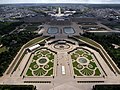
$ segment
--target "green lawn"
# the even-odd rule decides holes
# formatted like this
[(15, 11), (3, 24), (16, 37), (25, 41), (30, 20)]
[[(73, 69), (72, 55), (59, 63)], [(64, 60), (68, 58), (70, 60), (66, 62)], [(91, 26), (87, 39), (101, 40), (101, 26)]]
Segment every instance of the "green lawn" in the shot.
[(39, 38), (36, 38), (32, 40), (31, 40), (28, 42), (27, 43), (25, 46), (25, 48), (30, 46), (36, 43), (41, 41), (42, 40), (46, 38), (41, 37), (37, 37)]
[(3, 47), (0, 48), (0, 53), (7, 51), (7, 49), (5, 46)]
[(37, 60), (38, 59), (37, 55), (32, 58), (35, 60)]
[(82, 76), (82, 74), (80, 74), (80, 72), (76, 69), (74, 67), (74, 74), (78, 76)]
[[(49, 76), (53, 75), (53, 69), (54, 65), (53, 60), (54, 62), (54, 56), (53, 52), (49, 51), (51, 50), (45, 49), (41, 49), (37, 50), (34, 54), (33, 59), (32, 57), (32, 61), (26, 74), (27, 76), (31, 76), (29, 75), (30, 70), (29, 70), (30, 68), (33, 72), (33, 75), (32, 76)], [(41, 60), (43, 60), (43, 61), (39, 61)], [(45, 59), (47, 61), (44, 61)], [(36, 61), (37, 59), (38, 61)]]
[(25, 29), (28, 31), (36, 31), (38, 28), (35, 26), (27, 26)]
[(41, 51), (42, 54), (45, 55), (49, 53), (49, 51), (45, 50), (46, 51)]
[(28, 76), (33, 76), (32, 72), (29, 68), (26, 74)]
[(49, 76), (53, 75), (53, 69), (52, 69), (50, 70), (49, 70), (47, 74), (44, 76)]
[(90, 39), (85, 37), (81, 37), (77, 38), (80, 39), (89, 43), (97, 47), (100, 47), (97, 43)]
[[(96, 76), (100, 76), (101, 74), (97, 66), (93, 57), (94, 57), (91, 52), (87, 51), (83, 49), (79, 49), (74, 51), (71, 53), (72, 64), (74, 69), (74, 74), (78, 76), (81, 76), (82, 73), (82, 76), (93, 76), (91, 75)], [(87, 59), (87, 63), (83, 63), (78, 60), (80, 58), (82, 58), (80, 57), (85, 58)]]
[(73, 67), (75, 67), (79, 64), (76, 60), (74, 63), (73, 61)]
[(39, 70), (33, 71), (36, 76), (41, 76), (45, 74), (47, 72), (42, 68), (37, 69)]
[(84, 54), (88, 60), (91, 60), (92, 58), (92, 56), (87, 54)]
[(90, 61), (90, 65), (92, 65), (92, 67), (87, 66), (91, 69), (95, 69), (97, 66), (95, 63), (95, 62)]
[(78, 54), (73, 53), (71, 56), (72, 59), (76, 60), (79, 56)]
[(30, 67), (32, 70), (36, 70), (39, 66), (35, 63), (37, 62), (34, 62), (30, 64)]
[(80, 55), (81, 55), (85, 52), (81, 50), (76, 50), (78, 51), (74, 52)]
[(73, 61), (73, 67), (75, 67), (79, 70), (83, 68), (82, 64), (81, 66), (76, 60), (74, 63)]
[(83, 74), (87, 76), (89, 76), (93, 74), (93, 71), (87, 68), (85, 68), (80, 72)]
[(98, 68), (95, 70), (95, 76), (99, 76), (101, 74)]
[(34, 56), (33, 59), (36, 60), (41, 57), (43, 56), (40, 54), (38, 54)]
[(49, 54), (47, 54), (46, 57), (50, 60), (54, 59), (54, 55), (51, 53)]

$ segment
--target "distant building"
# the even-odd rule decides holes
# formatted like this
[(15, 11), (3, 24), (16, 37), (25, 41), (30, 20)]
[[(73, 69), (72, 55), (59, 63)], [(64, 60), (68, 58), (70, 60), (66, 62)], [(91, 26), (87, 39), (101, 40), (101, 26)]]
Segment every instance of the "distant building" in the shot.
[(71, 23), (70, 18), (67, 17), (72, 14), (70, 13), (72, 12), (66, 13), (61, 13), (61, 8), (59, 7), (58, 9), (58, 13), (54, 14), (52, 12), (51, 16), (50, 25), (70, 25)]

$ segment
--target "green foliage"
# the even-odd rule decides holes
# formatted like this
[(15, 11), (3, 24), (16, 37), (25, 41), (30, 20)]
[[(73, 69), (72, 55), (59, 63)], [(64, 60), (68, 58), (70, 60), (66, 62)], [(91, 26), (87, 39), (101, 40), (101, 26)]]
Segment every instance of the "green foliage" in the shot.
[(78, 54), (73, 53), (71, 56), (72, 59), (76, 60), (79, 56)]
[(53, 63), (51, 62), (48, 63), (48, 64), (50, 68), (53, 67)]
[(83, 66), (79, 64), (75, 67), (80, 70), (81, 68), (82, 70)]
[(93, 71), (87, 68), (85, 68), (80, 72), (83, 74), (87, 76), (89, 76), (93, 74)]
[(88, 54), (84, 54), (88, 60), (91, 60), (92, 58), (92, 56)]
[(0, 85), (0, 90), (35, 90), (35, 87), (32, 85)]
[(47, 71), (43, 70), (43, 68), (39, 68), (38, 70), (34, 71), (33, 71), (36, 76), (41, 76), (45, 74), (46, 72)]
[(90, 61), (89, 65), (87, 66), (91, 69), (95, 69), (97, 67), (95, 63), (95, 62)]
[(37, 55), (32, 58), (35, 60), (37, 60), (38, 59)]
[(40, 52), (44, 55), (45, 55), (49, 53), (49, 51), (45, 50), (44, 52), (44, 50)]
[(100, 46), (88, 38), (84, 37), (80, 37), (78, 38), (89, 43), (97, 47), (98, 47)]
[[(28, 42), (25, 47), (31, 46), (32, 45), (44, 39), (43, 37), (39, 37), (35, 38), (35, 39)], [(32, 36), (33, 36), (33, 35), (32, 34)], [(30, 37), (29, 36), (29, 38), (30, 38)]]
[(51, 68), (48, 64), (44, 66), (44, 68), (45, 70), (49, 70)]
[(77, 67), (78, 64), (80, 64), (76, 61), (74, 62), (73, 63), (73, 67)]
[(0, 47), (0, 53), (7, 51), (8, 49), (4, 46), (5, 47)]
[(10, 22), (0, 22), (0, 29), (4, 28), (5, 27), (10, 25), (12, 23)]
[(32, 72), (29, 68), (26, 74), (28, 76), (33, 76)]
[[(7, 48), (9, 47), (9, 49), (7, 51), (0, 53), (0, 76), (2, 76), (2, 75), (5, 71), (13, 59), (16, 55), (18, 51), (19, 51), (23, 44), (24, 44), (30, 40), (36, 37), (36, 34), (28, 32), (22, 32), (15, 34), (7, 35), (2, 38), (1, 42), (3, 45), (4, 46)], [(17, 43), (12, 43), (12, 40), (15, 40), (16, 42)], [(22, 57), (24, 56), (23, 54)], [(19, 54), (18, 56), (20, 56)]]
[(95, 70), (95, 75), (93, 76), (99, 76), (101, 74), (98, 68)]
[(46, 76), (50, 76), (53, 75), (53, 69), (49, 70), (47, 74), (46, 75)]
[[(37, 50), (34, 54), (34, 58), (33, 56), (33, 63), (32, 61), (29, 67), (29, 69), (30, 67), (33, 72), (35, 76), (49, 76), (53, 75), (53, 69), (54, 65), (53, 61), (54, 59), (54, 55), (51, 51), (47, 50), (39, 49), (41, 50)], [(39, 66), (38, 63), (35, 62), (37, 61), (34, 61), (35, 60), (37, 60), (38, 60), (38, 61), (40, 64)], [(48, 63), (46, 63), (47, 61), (48, 59)]]
[(36, 60), (41, 57), (42, 57), (42, 55), (40, 51), (37, 51), (35, 57), (34, 55), (33, 59)]
[(115, 50), (114, 46), (111, 45), (114, 44), (115, 44), (120, 46), (120, 37), (119, 36), (120, 34), (105, 35), (100, 36), (89, 33), (85, 33), (84, 36), (92, 39), (101, 44), (112, 58), (120, 69), (120, 48), (116, 49)]
[(51, 53), (49, 54), (47, 54), (46, 57), (50, 60), (54, 59), (54, 55)]
[(113, 85), (107, 84), (109, 85), (105, 84), (107, 85), (95, 85), (93, 89), (94, 90), (120, 90), (120, 85), (119, 84), (115, 85)]
[(36, 31), (38, 28), (35, 26), (27, 26), (25, 29), (28, 31)]
[(80, 74), (80, 72), (76, 69), (74, 67), (74, 74), (78, 76), (82, 76), (82, 74)]
[(118, 28), (119, 30), (120, 28), (120, 23), (111, 23), (107, 24), (103, 24), (105, 25), (112, 29)]
[[(79, 50), (78, 48), (78, 50), (73, 52), (71, 56), (73, 60), (72, 61), (73, 66), (74, 70), (74, 74), (78, 76), (80, 75), (81, 76), (80, 74), (87, 76), (89, 76), (93, 75), (94, 71), (95, 73), (94, 77), (95, 76), (100, 76), (101, 74), (98, 68), (97, 67), (96, 63), (93, 61), (92, 62), (93, 57), (90, 52), (87, 51), (83, 49), (84, 50)], [(90, 62), (85, 64), (81, 64), (83, 63), (78, 61), (80, 60), (76, 61), (78, 60), (74, 60), (78, 58), (79, 59), (83, 59), (81, 58), (85, 59), (86, 59), (86, 58), (90, 60)], [(81, 56), (82, 54), (82, 58)], [(76, 57), (77, 56), (79, 57)]]
[(30, 64), (30, 68), (34, 70), (35, 70), (39, 67), (36, 62), (34, 62)]
[(18, 26), (24, 23), (22, 22), (13, 22), (15, 23), (7, 22), (0, 22), (0, 35), (8, 34), (8, 33), (12, 31)]
[(74, 52), (80, 55), (81, 55), (85, 52), (81, 50), (76, 50), (78, 51)]

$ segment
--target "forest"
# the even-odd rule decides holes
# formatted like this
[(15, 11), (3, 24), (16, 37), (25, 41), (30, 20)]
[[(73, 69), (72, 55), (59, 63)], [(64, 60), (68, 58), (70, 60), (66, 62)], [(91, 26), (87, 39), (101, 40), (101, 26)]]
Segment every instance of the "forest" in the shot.
[(16, 55), (18, 51), (19, 51), (22, 46), (30, 40), (38, 36), (37, 34), (32, 32), (22, 31), (22, 32), (10, 34), (11, 35), (7, 35), (2, 38), (1, 37), (1, 42), (3, 45), (4, 46), (10, 49), (7, 50), (7, 51), (0, 53), (0, 76), (2, 76), (5, 71), (13, 59)]
[(0, 36), (7, 34), (8, 34), (16, 28), (16, 27), (21, 25), (22, 24), (24, 23), (22, 22), (0, 22)]
[(115, 49), (115, 47), (111, 44), (114, 44), (120, 46), (120, 34), (105, 35), (96, 35), (93, 33), (84, 33), (83, 36), (87, 37), (93, 40), (94, 40), (103, 46), (104, 48), (114, 61), (117, 65), (120, 69), (120, 47)]

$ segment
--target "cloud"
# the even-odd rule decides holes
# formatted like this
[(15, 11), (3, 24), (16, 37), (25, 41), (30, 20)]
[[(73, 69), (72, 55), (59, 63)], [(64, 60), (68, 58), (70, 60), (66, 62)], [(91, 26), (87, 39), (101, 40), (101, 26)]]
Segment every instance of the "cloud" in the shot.
[(120, 0), (0, 0), (0, 4), (7, 3), (120, 3)]

